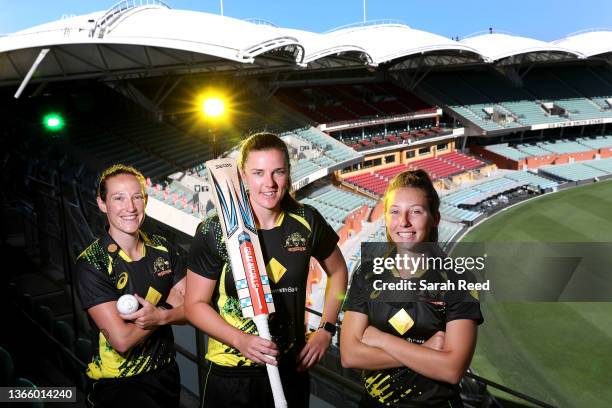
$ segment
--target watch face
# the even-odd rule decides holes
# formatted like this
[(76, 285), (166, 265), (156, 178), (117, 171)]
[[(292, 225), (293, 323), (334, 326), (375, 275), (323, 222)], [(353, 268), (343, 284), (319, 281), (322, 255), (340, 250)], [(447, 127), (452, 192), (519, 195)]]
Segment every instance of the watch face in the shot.
[(327, 322), (323, 325), (323, 327), (324, 329), (329, 332), (333, 335), (335, 335), (336, 331), (336, 327), (334, 324)]

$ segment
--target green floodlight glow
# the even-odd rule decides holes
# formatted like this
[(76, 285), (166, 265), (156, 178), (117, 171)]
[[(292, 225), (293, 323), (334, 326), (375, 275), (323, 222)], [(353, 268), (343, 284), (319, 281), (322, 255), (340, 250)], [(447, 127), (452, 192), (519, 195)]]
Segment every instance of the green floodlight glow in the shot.
[(59, 114), (51, 113), (44, 116), (43, 120), (43, 124), (46, 130), (53, 132), (56, 132), (62, 130), (64, 126), (64, 121), (63, 117)]

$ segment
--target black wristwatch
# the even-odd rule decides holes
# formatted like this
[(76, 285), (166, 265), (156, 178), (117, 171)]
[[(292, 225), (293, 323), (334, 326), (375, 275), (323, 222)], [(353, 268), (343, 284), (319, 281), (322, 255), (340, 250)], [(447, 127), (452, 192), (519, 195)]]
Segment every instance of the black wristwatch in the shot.
[(318, 329), (320, 329), (322, 328), (328, 332), (332, 335), (332, 338), (336, 333), (337, 327), (333, 324), (328, 322), (324, 322), (323, 324), (322, 322)]

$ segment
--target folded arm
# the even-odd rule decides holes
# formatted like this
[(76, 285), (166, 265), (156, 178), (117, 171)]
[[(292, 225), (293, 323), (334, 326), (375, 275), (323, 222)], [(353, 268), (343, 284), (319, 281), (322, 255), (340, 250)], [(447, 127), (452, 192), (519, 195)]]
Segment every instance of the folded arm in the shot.
[(446, 329), (444, 346), (443, 350), (434, 350), (411, 343), (403, 339), (381, 331), (371, 326), (366, 329), (361, 342), (377, 349), (382, 353), (383, 349), (388, 355), (396, 360), (402, 365), (407, 367), (420, 374), (432, 379), (454, 384), (458, 383), (468, 368), (474, 352), (477, 333), (477, 326), (475, 321), (466, 319), (459, 319), (446, 323)]

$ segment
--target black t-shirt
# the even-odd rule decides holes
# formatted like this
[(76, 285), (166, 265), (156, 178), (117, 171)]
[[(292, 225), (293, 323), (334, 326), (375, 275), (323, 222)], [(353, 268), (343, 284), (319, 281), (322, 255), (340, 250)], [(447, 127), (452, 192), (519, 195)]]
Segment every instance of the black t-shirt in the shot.
[[(311, 256), (321, 261), (330, 256), (336, 246), (338, 236), (313, 207), (305, 205), (291, 211), (284, 211), (279, 217), (274, 228), (267, 230), (257, 230), (276, 310), (269, 318), (270, 332), (280, 351), (280, 362), (286, 364), (294, 364), (299, 352), (305, 344), (305, 324), (304, 319), (307, 278)], [(224, 320), (231, 325), (249, 334), (258, 334), (254, 322), (249, 318), (243, 318), (219, 219), (216, 214), (203, 221), (197, 229), (191, 248), (188, 267), (192, 271), (204, 277), (218, 281), (214, 291), (212, 305)], [(221, 366), (251, 366), (256, 364), (240, 354), (238, 350), (209, 337), (207, 359)]]
[[(397, 284), (404, 280), (394, 271), (386, 271), (381, 274), (373, 274), (371, 263), (365, 263), (354, 273), (343, 310), (367, 314), (369, 324), (384, 332), (391, 334), (421, 345), (438, 331), (444, 331), (448, 322), (459, 319), (472, 319), (480, 325), (483, 321), (477, 294), (463, 291), (412, 291), (404, 293), (398, 291), (380, 290), (381, 284), (374, 281)], [(406, 367), (379, 370), (364, 370), (362, 376), (363, 383), (366, 391), (373, 399), (383, 404), (398, 407), (414, 407), (423, 404), (444, 405), (458, 396), (459, 392), (458, 386), (431, 379), (417, 373)], [(443, 282), (454, 279), (453, 275), (428, 269), (424, 274), (415, 280), (425, 280), (430, 283)], [(409, 301), (401, 301), (404, 295)]]
[[(88, 247), (77, 259), (76, 273), (78, 293), (85, 310), (97, 305), (111, 301), (115, 301), (124, 294), (137, 294), (157, 306), (165, 303), (172, 287), (185, 276), (185, 262), (178, 249), (169, 243), (165, 238), (155, 235), (148, 235), (141, 231), (140, 235), (145, 245), (143, 247), (144, 255), (139, 261), (132, 261), (120, 248), (108, 233)], [(97, 331), (94, 341), (93, 359), (88, 365), (87, 374), (91, 379), (128, 377), (154, 370), (172, 361), (175, 355), (172, 330), (170, 325), (164, 325), (156, 329), (141, 343), (133, 347), (125, 353), (120, 353), (114, 350), (101, 331)]]

